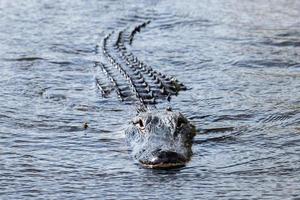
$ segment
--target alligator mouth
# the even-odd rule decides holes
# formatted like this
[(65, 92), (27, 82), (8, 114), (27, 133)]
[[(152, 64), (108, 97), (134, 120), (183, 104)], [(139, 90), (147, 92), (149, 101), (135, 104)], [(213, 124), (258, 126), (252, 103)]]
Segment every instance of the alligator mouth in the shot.
[(143, 167), (151, 169), (171, 169), (183, 167), (187, 164), (185, 162), (183, 163), (180, 162), (176, 163), (157, 163), (159, 164), (146, 163), (140, 162)]
[(143, 167), (147, 168), (156, 169), (166, 169), (177, 168), (185, 166), (187, 161), (184, 156), (181, 155), (175, 152), (169, 151), (162, 151), (150, 160), (144, 161), (141, 160), (139, 161)]

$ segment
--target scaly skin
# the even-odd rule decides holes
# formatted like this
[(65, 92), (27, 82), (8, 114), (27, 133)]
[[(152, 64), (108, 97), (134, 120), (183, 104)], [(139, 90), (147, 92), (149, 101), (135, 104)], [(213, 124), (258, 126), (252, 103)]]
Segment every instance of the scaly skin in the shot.
[(153, 110), (154, 111), (147, 110), (138, 114), (132, 121), (130, 125), (125, 132), (127, 142), (131, 148), (133, 157), (146, 168), (171, 168), (184, 166), (190, 159), (193, 151), (191, 150), (193, 137), (195, 136), (195, 127), (180, 113), (168, 109), (163, 111)]

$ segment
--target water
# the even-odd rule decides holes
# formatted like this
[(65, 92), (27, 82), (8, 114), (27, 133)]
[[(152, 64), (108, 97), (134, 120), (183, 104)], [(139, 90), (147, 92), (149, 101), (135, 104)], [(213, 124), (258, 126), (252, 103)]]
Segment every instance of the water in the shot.
[[(181, 1), (47, 1), (15, 1), (1, 0), (0, 6), (0, 199), (158, 199), (300, 199), (300, 29), (300, 2), (295, 0), (261, 1)], [(102, 98), (95, 85), (93, 64), (101, 57), (95, 54), (95, 46), (108, 33), (149, 19), (153, 21), (134, 39), (132, 50), (139, 58), (163, 73), (175, 76), (190, 89), (172, 99), (171, 104), (174, 109), (185, 113), (197, 127), (198, 134), (195, 139), (192, 162), (180, 170), (162, 171), (144, 169), (135, 164), (128, 154), (122, 131), (135, 112), (134, 106), (122, 103), (116, 98)], [(82, 128), (85, 121), (90, 126), (86, 129)], [(158, 107), (167, 106), (159, 103)]]

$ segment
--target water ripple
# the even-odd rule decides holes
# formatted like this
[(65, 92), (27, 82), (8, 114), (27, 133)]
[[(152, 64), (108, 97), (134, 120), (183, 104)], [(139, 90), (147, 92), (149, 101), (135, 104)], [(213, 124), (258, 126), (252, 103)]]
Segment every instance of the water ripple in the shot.
[[(300, 1), (258, 1), (176, 1), (82, 1), (78, 0), (31, 2), (1, 0), (0, 6), (0, 74), (0, 199), (197, 199), (299, 199), (300, 120), (299, 111), (300, 106), (299, 13)], [(141, 33), (137, 33), (130, 49), (136, 56), (162, 73), (174, 76), (189, 88), (169, 102), (162, 102), (156, 106), (161, 109), (169, 106), (183, 113), (195, 124), (197, 131), (193, 147), (194, 155), (186, 167), (174, 170), (145, 170), (131, 159), (125, 142), (123, 130), (135, 113), (134, 106), (119, 101), (115, 96), (102, 98), (95, 86), (95, 77), (94, 63), (102, 59), (100, 49), (96, 52), (95, 45), (100, 46), (103, 37), (112, 31), (134, 26), (148, 20), (152, 21)]]

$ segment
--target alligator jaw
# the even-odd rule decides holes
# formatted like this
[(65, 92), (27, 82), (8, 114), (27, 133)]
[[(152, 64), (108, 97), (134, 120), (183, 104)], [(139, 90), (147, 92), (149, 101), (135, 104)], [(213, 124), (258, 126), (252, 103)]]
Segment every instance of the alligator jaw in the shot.
[(140, 162), (140, 163), (144, 168), (153, 169), (171, 169), (183, 167), (186, 165), (185, 161), (184, 163), (180, 162), (176, 163), (160, 163), (156, 164), (146, 163)]
[(183, 167), (186, 165), (187, 159), (181, 155), (175, 152), (169, 151), (161, 151), (158, 155), (154, 157), (150, 160), (149, 161), (145, 161), (139, 160), (139, 161), (143, 167), (147, 168), (156, 169), (167, 169)]

